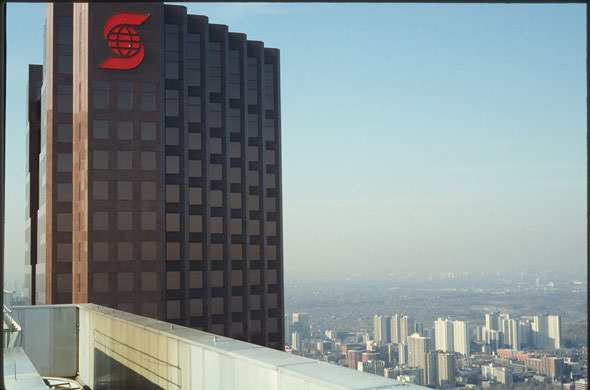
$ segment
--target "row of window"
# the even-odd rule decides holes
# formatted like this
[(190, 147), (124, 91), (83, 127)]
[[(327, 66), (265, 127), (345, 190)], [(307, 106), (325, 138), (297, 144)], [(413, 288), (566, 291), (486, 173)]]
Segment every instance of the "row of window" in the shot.
[[(133, 212), (129, 211), (119, 211), (115, 213), (115, 221), (114, 226), (110, 227), (109, 218), (109, 212), (103, 211), (96, 211), (92, 213), (92, 229), (95, 231), (107, 231), (116, 229), (120, 231), (129, 231), (133, 230)], [(157, 228), (156, 222), (157, 220), (155, 211), (142, 211), (137, 214), (139, 214), (139, 228), (143, 231), (155, 231)]]
[[(139, 253), (134, 253), (133, 242), (120, 241), (122, 242), (117, 242), (116, 253), (110, 253), (108, 242), (94, 242), (92, 248), (93, 260), (98, 262), (111, 260), (124, 261), (131, 261), (137, 257), (142, 261), (156, 261), (158, 257), (157, 254), (157, 246), (156, 242), (150, 241), (142, 241), (139, 245)], [(188, 246), (188, 255), (190, 261), (203, 261), (203, 244), (198, 242), (191, 242)], [(166, 245), (166, 260), (171, 261), (179, 261), (181, 257), (180, 252), (181, 243), (177, 242), (168, 242)], [(60, 243), (57, 247), (57, 257), (58, 261), (71, 261), (71, 256), (72, 250), (71, 243)], [(210, 245), (210, 257), (212, 261), (220, 261), (224, 260), (224, 245), (214, 243)], [(243, 260), (243, 248), (242, 244), (230, 244), (230, 260)], [(270, 261), (277, 260), (277, 245), (266, 245), (266, 259)], [(249, 245), (248, 257), (252, 260), (260, 260), (260, 245)]]
[[(99, 170), (116, 169), (130, 170), (136, 168), (143, 170), (155, 170), (157, 165), (156, 162), (156, 152), (152, 151), (140, 151), (139, 153), (128, 150), (108, 151), (110, 150), (93, 150), (92, 168)], [(72, 172), (72, 153), (57, 153), (57, 172)], [(165, 174), (180, 174), (181, 170), (180, 163), (180, 156), (168, 155), (165, 160)], [(189, 160), (188, 167), (189, 177), (202, 177), (202, 165), (200, 160)], [(223, 180), (223, 164), (209, 164), (209, 180)], [(248, 177), (249, 185), (256, 186), (260, 185), (258, 170), (248, 170)], [(241, 183), (241, 168), (230, 168), (230, 183)], [(276, 188), (276, 175), (273, 173), (266, 173), (267, 188)], [(113, 167), (111, 161), (111, 154), (115, 156), (116, 160)], [(134, 161), (134, 154), (139, 156), (138, 161)], [(274, 153), (269, 153), (269, 157), (274, 158)], [(257, 154), (257, 148), (251, 148), (256, 150), (251, 153)]]
[[(167, 300), (167, 320), (181, 319), (181, 301), (177, 300)], [(199, 317), (204, 315), (202, 299), (189, 299), (188, 312), (188, 317)], [(216, 315), (220, 315), (224, 314), (224, 297), (213, 297), (211, 301), (209, 314)], [(231, 306), (234, 313), (241, 313), (243, 305), (243, 298), (240, 296), (231, 297)], [(241, 334), (242, 330), (242, 321), (241, 316), (234, 315), (232, 327), (234, 334)], [(276, 318), (266, 318), (266, 326), (268, 332), (277, 332), (277, 322)], [(249, 320), (249, 330), (253, 332), (261, 332), (261, 320)], [(261, 306), (256, 305), (257, 298), (261, 296), (252, 295), (250, 301), (250, 309), (254, 311), (261, 310)], [(271, 310), (279, 307), (275, 305), (271, 307), (267, 305), (267, 309)], [(216, 332), (223, 333), (223, 324)]]
[[(171, 261), (176, 261), (180, 260), (180, 242), (166, 242), (166, 260)], [(203, 260), (202, 254), (203, 250), (202, 243), (196, 242), (192, 242), (188, 244), (188, 256), (190, 261), (199, 261)], [(224, 260), (224, 244), (216, 243), (210, 244), (209, 253), (211, 260), (216, 261)], [(230, 244), (230, 260), (243, 260), (243, 248), (242, 244)], [(252, 260), (260, 260), (260, 245), (252, 244), (248, 248), (248, 258)], [(277, 247), (274, 245), (266, 245), (266, 259), (270, 261), (277, 260)]]
[[(131, 82), (120, 81), (116, 83), (117, 93), (116, 109), (123, 111), (129, 111), (133, 110), (137, 103), (134, 103), (134, 90), (135, 84)], [(95, 109), (111, 109), (110, 103), (109, 81), (92, 81), (92, 107)], [(139, 83), (139, 109), (143, 111), (155, 111), (156, 107), (156, 88), (154, 83)], [(71, 85), (68, 89), (71, 97)]]
[[(214, 333), (220, 334), (224, 333), (223, 317), (220, 315), (224, 314), (223, 307), (223, 298), (212, 298), (210, 310), (210, 314), (217, 315), (221, 317), (219, 324), (213, 324), (209, 330)], [(181, 303), (177, 300), (168, 300), (166, 313), (168, 321), (181, 319)], [(204, 315), (202, 299), (190, 299), (188, 306), (188, 317), (200, 317)], [(241, 316), (234, 315), (231, 330), (233, 337), (239, 337), (243, 332), (243, 321)], [(275, 318), (268, 318), (266, 321), (267, 332), (274, 333), (278, 331)], [(262, 320), (249, 320), (249, 328), (250, 332), (260, 332)], [(231, 308), (240, 308), (239, 301), (235, 301), (236, 305)], [(241, 315), (241, 310), (233, 313)], [(234, 298), (242, 298), (240, 297), (232, 297), (232, 303)]]
[[(130, 150), (120, 150), (116, 151), (100, 150), (93, 151), (92, 169), (105, 170), (114, 168), (128, 170), (135, 168), (143, 170), (155, 170), (157, 165), (156, 162), (156, 152), (152, 151), (142, 151), (138, 153)], [(72, 172), (72, 153), (56, 153), (56, 168), (57, 172)], [(181, 170), (180, 165), (180, 156), (168, 155), (165, 161), (165, 172), (168, 174), (180, 174)], [(200, 160), (189, 160), (188, 167), (188, 171), (189, 177), (202, 177), (202, 164)], [(210, 180), (223, 180), (223, 164), (210, 164), (209, 169), (209, 176)], [(241, 168), (237, 167), (232, 167), (229, 172), (230, 176), (230, 183), (241, 183), (242, 179)], [(248, 179), (249, 185), (254, 186), (260, 185), (258, 170), (248, 170)], [(273, 173), (266, 173), (266, 186), (269, 188), (276, 188), (276, 175)], [(266, 154), (271, 162), (274, 158), (274, 152)], [(111, 167), (111, 152), (117, 159)], [(134, 154), (139, 154), (139, 161), (134, 161)]]
[(72, 17), (58, 17), (56, 21), (57, 23), (56, 29), (57, 33), (57, 40), (56, 38), (58, 59), (57, 64), (57, 72), (65, 74), (72, 74), (72, 52), (73, 48), (72, 43), (73, 34)]
[[(166, 290), (176, 290), (181, 289), (181, 271), (166, 271)], [(188, 288), (203, 288), (203, 271), (189, 271), (189, 283)], [(218, 270), (210, 271), (210, 287), (215, 288), (224, 287), (224, 271)], [(243, 286), (243, 270), (231, 270), (231, 286)], [(249, 281), (249, 285), (259, 285), (261, 282), (261, 270), (253, 269), (248, 272)], [(266, 283), (272, 285), (277, 284), (278, 273), (276, 269), (269, 269), (267, 272), (267, 278)], [(253, 307), (253, 309), (259, 309), (259, 307)], [(272, 296), (276, 294), (268, 294)]]
[[(149, 271), (139, 272), (139, 290), (142, 292), (154, 292), (158, 291), (157, 272)], [(92, 274), (93, 288), (91, 289), (95, 292), (107, 292), (111, 291), (109, 273), (103, 272), (96, 272)], [(117, 286), (116, 291), (123, 292), (130, 292), (134, 291), (133, 272), (116, 272)], [(166, 282), (168, 290), (175, 290), (180, 289), (180, 272), (174, 271), (166, 273)], [(201, 271), (189, 271), (189, 288), (203, 288), (203, 276)], [(223, 271), (211, 271), (211, 288), (224, 287), (223, 278)], [(250, 295), (250, 310), (261, 310), (261, 295)], [(232, 286), (240, 286), (243, 284), (242, 277), (242, 271), (232, 271)], [(260, 282), (260, 270), (252, 270), (249, 272), (250, 280), (250, 285), (258, 285)], [(267, 295), (267, 308), (272, 309), (277, 308), (277, 294), (271, 293)], [(58, 274), (58, 284), (67, 285), (71, 285), (71, 274), (67, 273), (63, 274)], [(240, 308), (243, 306), (242, 301), (242, 296), (232, 296), (232, 307)], [(276, 270), (268, 270), (273, 272), (268, 272), (269, 284), (276, 284)], [(212, 307), (216, 307), (215, 302), (220, 300), (223, 301), (224, 297), (212, 297)], [(269, 282), (272, 277), (274, 283)], [(218, 277), (222, 280), (217, 281)]]
[[(145, 292), (153, 292), (157, 291), (157, 285), (158, 287), (157, 279), (158, 275), (157, 272), (140, 272), (140, 291)], [(112, 291), (110, 284), (109, 275), (108, 273), (97, 272), (92, 274), (92, 283), (94, 292), (108, 292)], [(129, 292), (133, 291), (133, 279), (134, 273), (130, 272), (120, 272), (116, 274), (117, 276), (117, 286), (116, 291), (123, 292)]]
[[(132, 211), (117, 211), (115, 214), (115, 222), (113, 229), (120, 231), (132, 231), (134, 227)], [(92, 228), (96, 231), (109, 231), (109, 219), (108, 212), (104, 211), (97, 211), (93, 213), (93, 221)], [(57, 213), (56, 218), (57, 232), (72, 232), (72, 213)], [(155, 212), (143, 211), (140, 215), (140, 224), (141, 230), (156, 230)], [(176, 213), (167, 213), (165, 225), (167, 232), (181, 232), (180, 214)], [(199, 233), (203, 231), (203, 225), (202, 216), (198, 215), (189, 215), (189, 232), (194, 233)], [(210, 233), (215, 234), (224, 234), (223, 217), (211, 217), (210, 222)], [(248, 235), (260, 235), (260, 221), (253, 219), (248, 221)], [(241, 219), (232, 218), (230, 224), (230, 230), (232, 234), (242, 234), (242, 223)], [(266, 221), (265, 228), (265, 232), (267, 236), (277, 236), (277, 225), (276, 221)], [(241, 257), (241, 250), (234, 255), (232, 248), (232, 257)], [(254, 251), (257, 246), (252, 245), (250, 250)], [(258, 257), (253, 252), (251, 257)]]
[(110, 165), (111, 160), (110, 156), (111, 152), (107, 150), (95, 150), (93, 153), (93, 169), (104, 170), (111, 169), (116, 167), (117, 169), (130, 170), (134, 168), (138, 168), (142, 170), (156, 170), (156, 152), (152, 151), (143, 151), (139, 152), (139, 161), (133, 161), (133, 157), (134, 153), (132, 151), (124, 150), (113, 152), (116, 157), (115, 167)]
[[(166, 213), (166, 232), (181, 232), (180, 214), (178, 213)], [(189, 215), (189, 233), (199, 233), (203, 231), (202, 216), (200, 215)], [(220, 234), (224, 233), (224, 226), (223, 217), (210, 217), (210, 233), (215, 234)], [(260, 225), (260, 221), (255, 219), (248, 220), (248, 235), (261, 235)], [(232, 218), (230, 224), (230, 230), (231, 234), (242, 234), (242, 223), (241, 219)], [(267, 221), (265, 225), (265, 232), (267, 236), (277, 236), (277, 228), (276, 221)]]
[[(123, 111), (130, 111), (138, 107), (134, 99), (134, 90), (135, 84), (131, 82), (119, 81), (116, 85), (116, 109)], [(92, 108), (97, 109), (111, 109), (109, 81), (93, 81), (91, 93), (92, 97)], [(138, 108), (142, 111), (156, 111), (156, 88), (154, 83), (139, 83), (139, 103)], [(258, 104), (258, 94), (256, 58), (248, 57), (248, 87), (247, 94), (248, 104)], [(59, 113), (72, 113), (72, 85), (57, 85), (57, 107)], [(165, 112), (167, 117), (179, 117), (180, 107), (179, 101), (180, 97), (178, 90), (168, 89), (165, 92)], [(187, 100), (188, 110), (188, 121), (197, 123), (201, 121), (201, 106), (200, 97), (194, 96), (188, 96)], [(221, 67), (212, 64), (210, 70), (210, 93), (221, 93)], [(71, 46), (58, 45), (58, 54), (65, 59), (59, 62), (61, 67), (66, 67), (71, 74)], [(230, 73), (231, 80), (229, 84), (230, 98), (240, 99), (240, 93), (239, 74)], [(221, 127), (220, 120), (221, 107), (220, 103), (211, 103), (211, 127)], [(266, 87), (265, 109), (270, 110), (274, 109), (275, 91), (274, 85), (270, 83)], [(166, 68), (166, 78), (178, 79), (178, 61), (169, 61), (167, 51)], [(216, 46), (212, 45), (212, 60), (219, 56), (218, 51), (213, 50)], [(217, 110), (214, 105), (220, 105)]]

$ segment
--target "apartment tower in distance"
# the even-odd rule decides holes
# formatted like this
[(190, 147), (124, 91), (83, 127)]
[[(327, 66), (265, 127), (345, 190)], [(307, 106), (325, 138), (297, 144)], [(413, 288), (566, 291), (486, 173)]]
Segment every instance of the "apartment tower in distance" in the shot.
[[(54, 222), (45, 222), (69, 237), (70, 253), (51, 240), (48, 230), (39, 229), (39, 241), (51, 246), (44, 260), (49, 271), (60, 265), (59, 273), (46, 271), (45, 303), (91, 302), (279, 349), (284, 345), (279, 50), (266, 48), (261, 41), (248, 41), (245, 34), (229, 32), (227, 26), (208, 23), (207, 17), (187, 14), (185, 7), (151, 3), (77, 3), (48, 5), (47, 42), (44, 75), (45, 107), (42, 111), (42, 123), (53, 121), (53, 126), (41, 126), (40, 187), (47, 182), (46, 204), (54, 204), (60, 199), (71, 201), (69, 210), (52, 208)], [(62, 21), (53, 15), (70, 15), (70, 51), (59, 51)], [(69, 80), (60, 76), (61, 52), (70, 53), (71, 71)], [(48, 174), (60, 168), (61, 162), (71, 176)], [(70, 106), (61, 118), (51, 114), (60, 111), (60, 103)], [(44, 155), (48, 160), (46, 171), (41, 161)], [(47, 291), (64, 292), (55, 296)]]

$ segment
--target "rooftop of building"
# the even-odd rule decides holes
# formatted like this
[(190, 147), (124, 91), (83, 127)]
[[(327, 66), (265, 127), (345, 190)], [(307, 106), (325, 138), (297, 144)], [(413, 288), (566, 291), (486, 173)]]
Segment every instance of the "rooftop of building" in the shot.
[[(12, 315), (15, 321), (21, 324), (22, 348), (16, 348), (10, 361), (21, 362), (22, 370), (13, 370), (17, 379), (10, 382), (8, 389), (30, 389), (36, 387), (23, 387), (20, 378), (33, 378), (31, 367), (36, 371), (37, 378), (50, 376), (75, 378), (84, 384), (97, 389), (111, 382), (129, 388), (141, 383), (160, 389), (247, 390), (253, 389), (276, 390), (304, 389), (311, 390), (365, 390), (422, 389), (423, 387), (353, 370), (197, 330), (92, 304), (22, 306), (13, 308)], [(7, 376), (11, 373), (5, 362)], [(32, 364), (25, 364), (28, 358)]]

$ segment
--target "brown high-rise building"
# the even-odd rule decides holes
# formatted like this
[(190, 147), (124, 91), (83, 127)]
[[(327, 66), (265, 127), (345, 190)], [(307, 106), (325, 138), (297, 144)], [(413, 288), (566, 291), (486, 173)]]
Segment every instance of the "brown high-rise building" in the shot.
[(40, 143), (41, 121), (41, 93), (43, 74), (43, 69), (41, 65), (29, 65), (28, 74), (28, 98), (27, 145), (26, 178), (26, 193), (27, 199), (26, 203), (25, 240), (26, 244), (25, 249), (25, 290), (28, 304), (36, 304), (36, 283), (37, 247), (37, 212), (39, 208), (39, 159)]
[[(29, 165), (38, 160), (37, 172), (31, 172), (31, 177), (38, 174), (37, 249), (37, 263), (35, 267), (35, 285), (30, 289), (36, 292), (35, 303), (70, 303), (72, 299), (72, 33), (72, 4), (52, 5), (47, 6), (43, 79), (41, 98), (41, 118), (39, 147), (37, 157), (30, 155), (36, 153), (34, 139), (29, 138)], [(36, 205), (31, 198), (30, 208), (32, 213)]]
[[(60, 102), (49, 98), (48, 90), (70, 92), (69, 120), (73, 142), (63, 146), (53, 138), (59, 119), (54, 114), (52, 131), (47, 131), (44, 152), (54, 160), (69, 153), (71, 176), (63, 181), (70, 185), (69, 235), (71, 252), (68, 261), (59, 261), (57, 242), (49, 240), (49, 229), (44, 232), (47, 248), (46, 303), (60, 302), (62, 289), (67, 301), (96, 303), (281, 349), (284, 342), (281, 187), (279, 50), (265, 48), (262, 42), (247, 40), (245, 34), (228, 32), (227, 26), (210, 24), (205, 16), (187, 15), (185, 7), (151, 3), (76, 3), (72, 5), (49, 5), (45, 72), (46, 109), (41, 112), (48, 120)], [(54, 69), (59, 68), (58, 43), (53, 37), (57, 27), (49, 21), (62, 7), (70, 12), (73, 29), (70, 84)], [(54, 215), (59, 194), (47, 191), (46, 202)], [(41, 169), (40, 182), (47, 181), (47, 189), (56, 184), (56, 175), (50, 176), (49, 166), (45, 175)], [(61, 288), (60, 278), (68, 277), (70, 285)], [(64, 264), (64, 277), (54, 266)], [(59, 226), (61, 208), (53, 224)]]

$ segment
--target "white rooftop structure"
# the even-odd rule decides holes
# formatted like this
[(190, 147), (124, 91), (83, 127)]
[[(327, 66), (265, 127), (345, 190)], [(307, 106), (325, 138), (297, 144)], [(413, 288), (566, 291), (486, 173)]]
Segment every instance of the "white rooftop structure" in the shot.
[[(118, 386), (129, 389), (148, 386), (155, 389), (228, 390), (413, 390), (424, 389), (423, 387), (298, 356), (265, 347), (92, 304), (25, 306), (13, 308), (13, 318), (22, 326), (22, 347), (41, 376), (71, 377), (95, 390)], [(26, 388), (13, 386), (8, 389)]]

